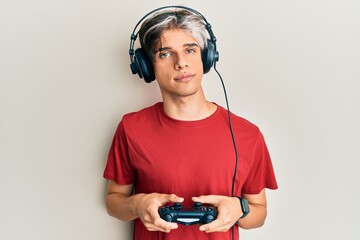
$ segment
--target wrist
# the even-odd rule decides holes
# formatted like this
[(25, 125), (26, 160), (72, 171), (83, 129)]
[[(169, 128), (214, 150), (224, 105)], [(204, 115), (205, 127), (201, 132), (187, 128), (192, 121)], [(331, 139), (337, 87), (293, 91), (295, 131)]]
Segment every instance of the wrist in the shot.
[(146, 194), (141, 193), (139, 194), (132, 195), (131, 200), (131, 209), (133, 210), (133, 214), (137, 217), (139, 217), (141, 214), (141, 208), (139, 206), (143, 205), (143, 200), (146, 195)]

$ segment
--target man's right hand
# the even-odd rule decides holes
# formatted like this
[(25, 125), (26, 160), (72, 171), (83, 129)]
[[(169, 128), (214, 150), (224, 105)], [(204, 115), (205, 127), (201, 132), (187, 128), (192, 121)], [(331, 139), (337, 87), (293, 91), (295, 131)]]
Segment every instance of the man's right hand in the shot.
[(179, 226), (175, 223), (167, 222), (160, 218), (158, 211), (160, 207), (170, 202), (183, 202), (184, 199), (179, 197), (174, 194), (161, 194), (157, 193), (145, 194), (137, 194), (133, 195), (133, 184), (125, 185), (119, 185), (114, 181), (109, 181), (106, 200), (106, 205), (108, 213), (112, 216), (125, 221), (129, 221), (140, 218), (147, 230), (152, 231), (170, 232), (172, 229), (176, 229)]
[(143, 223), (147, 230), (152, 231), (156, 231), (167, 232), (167, 233), (174, 229), (177, 229), (178, 227), (177, 223), (167, 222), (160, 218), (160, 216), (158, 212), (159, 208), (166, 204), (170, 202), (183, 202), (184, 199), (173, 194), (166, 194), (153, 193), (149, 194), (137, 194), (136, 199), (136, 204), (137, 214)]

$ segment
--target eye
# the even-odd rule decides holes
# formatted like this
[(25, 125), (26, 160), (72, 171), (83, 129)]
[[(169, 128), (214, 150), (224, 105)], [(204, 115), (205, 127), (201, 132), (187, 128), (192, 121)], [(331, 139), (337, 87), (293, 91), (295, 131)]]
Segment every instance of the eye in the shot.
[(196, 49), (192, 48), (190, 48), (186, 50), (186, 53), (191, 54), (196, 52)]
[(166, 58), (171, 56), (171, 53), (169, 52), (161, 52), (160, 51), (159, 56), (161, 59)]

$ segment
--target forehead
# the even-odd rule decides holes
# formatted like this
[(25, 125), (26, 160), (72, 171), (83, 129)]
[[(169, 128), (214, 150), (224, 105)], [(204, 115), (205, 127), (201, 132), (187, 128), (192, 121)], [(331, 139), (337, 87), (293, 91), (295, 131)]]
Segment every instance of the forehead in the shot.
[(198, 44), (198, 42), (189, 31), (184, 30), (180, 29), (174, 29), (170, 30), (166, 30), (162, 35), (160, 41), (160, 46), (158, 47), (171, 47), (169, 48), (181, 47), (185, 45), (183, 44), (194, 43)]

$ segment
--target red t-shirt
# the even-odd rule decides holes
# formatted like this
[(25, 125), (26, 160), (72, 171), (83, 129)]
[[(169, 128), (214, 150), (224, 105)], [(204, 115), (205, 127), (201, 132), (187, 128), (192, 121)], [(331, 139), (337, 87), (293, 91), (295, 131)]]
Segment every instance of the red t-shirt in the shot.
[[(232, 184), (235, 165), (235, 153), (231, 136), (227, 114), (227, 110), (218, 105), (216, 112), (207, 118), (195, 121), (182, 121), (173, 119), (164, 114), (162, 102), (137, 112), (126, 114), (118, 126), (109, 152), (107, 164), (104, 173), (104, 178), (116, 181), (119, 185), (135, 184), (135, 193), (159, 193), (174, 194), (184, 198), (183, 207), (193, 207), (191, 197), (203, 195), (222, 195), (231, 196)], [(238, 150), (238, 161), (237, 176), (235, 184), (235, 195), (239, 196), (243, 193), (250, 194), (256, 194), (265, 188), (276, 189), (277, 185), (270, 157), (263, 136), (256, 126), (244, 119), (231, 114), (232, 122)], [(155, 239), (172, 240), (194, 240), (204, 239), (211, 240), (231, 240), (231, 231), (223, 233), (206, 233), (199, 231), (197, 225), (187, 226), (179, 224), (179, 228), (168, 233), (156, 232), (150, 232), (145, 228), (140, 219), (135, 219), (134, 240), (151, 240)], [(235, 239), (238, 239), (238, 228), (235, 226)]]

